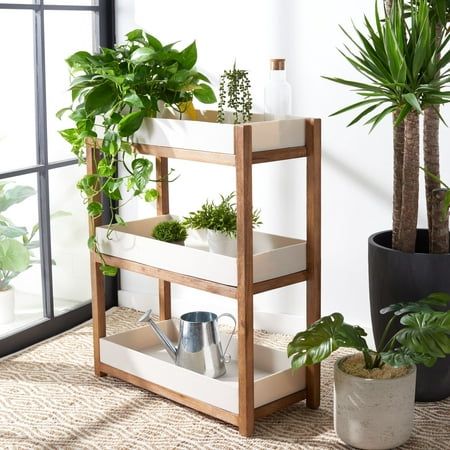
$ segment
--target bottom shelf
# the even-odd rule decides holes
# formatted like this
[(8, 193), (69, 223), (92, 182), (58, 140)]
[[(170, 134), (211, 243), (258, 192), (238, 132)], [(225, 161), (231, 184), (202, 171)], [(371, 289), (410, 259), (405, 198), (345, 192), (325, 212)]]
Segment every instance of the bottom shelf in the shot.
[[(229, 349), (232, 360), (227, 366), (227, 373), (219, 378), (213, 379), (177, 366), (172, 361), (154, 333), (149, 327), (141, 327), (131, 331), (100, 339), (100, 354), (101, 366), (100, 370), (166, 397), (236, 425), (239, 409), (237, 357), (238, 353), (237, 339), (233, 337)], [(305, 380), (305, 371), (301, 369), (293, 373), (290, 367), (290, 363), (284, 351), (273, 349), (260, 344), (254, 344), (254, 366), (255, 416), (260, 417), (304, 398)], [(158, 323), (172, 341), (176, 342), (178, 334), (177, 321), (173, 319)], [(226, 342), (224, 336), (221, 342)]]

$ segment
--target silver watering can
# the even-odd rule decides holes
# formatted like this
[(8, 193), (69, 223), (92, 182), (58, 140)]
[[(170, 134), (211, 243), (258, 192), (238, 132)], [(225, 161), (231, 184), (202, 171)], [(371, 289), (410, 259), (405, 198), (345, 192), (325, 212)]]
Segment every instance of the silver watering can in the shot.
[[(226, 373), (225, 363), (230, 362), (231, 358), (226, 352), (228, 348), (233, 334), (236, 328), (236, 320), (232, 314), (225, 313), (218, 316), (212, 312), (198, 311), (183, 314), (180, 318), (178, 347), (175, 347), (170, 340), (150, 317), (151, 313), (151, 308), (139, 320), (139, 322), (147, 322), (157, 335), (176, 365), (213, 378), (220, 377)], [(224, 352), (222, 349), (218, 327), (218, 320), (224, 316), (232, 318), (234, 322), (234, 326), (227, 343)]]

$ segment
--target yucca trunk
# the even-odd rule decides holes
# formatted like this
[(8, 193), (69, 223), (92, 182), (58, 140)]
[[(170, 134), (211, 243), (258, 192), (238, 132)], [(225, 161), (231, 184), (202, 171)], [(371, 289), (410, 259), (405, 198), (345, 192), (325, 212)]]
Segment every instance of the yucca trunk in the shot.
[(404, 122), (395, 126), (395, 122), (399, 113), (397, 112), (392, 115), (394, 123), (393, 132), (394, 167), (393, 180), (393, 210), (392, 243), (392, 248), (399, 249), (399, 235), (401, 215), (402, 203), (403, 168), (404, 154), (404, 147), (405, 127)]
[(415, 248), (417, 228), (418, 206), (419, 182), (419, 114), (415, 111), (410, 111), (406, 117), (404, 123), (404, 151), (402, 181), (402, 201), (400, 218), (397, 250), (405, 252), (414, 252)]
[(432, 196), (431, 200), (432, 210), (431, 218), (433, 223), (433, 230), (434, 234), (432, 235), (433, 239), (430, 238), (430, 252), (439, 254), (450, 253), (449, 244), (449, 222), (448, 211), (445, 210), (445, 197), (448, 190), (439, 188), (434, 190), (431, 195)]
[(384, 3), (385, 7), (386, 15), (390, 15), (390, 14), (392, 7), (393, 0), (385, 0)]
[[(426, 198), (429, 236), (429, 251), (433, 253), (437, 252), (442, 253), (442, 249), (446, 247), (448, 253), (448, 223), (439, 219), (439, 215), (436, 215), (432, 212), (439, 206), (435, 203), (439, 201), (439, 196), (433, 195), (433, 192), (440, 189), (440, 183), (434, 178), (428, 175), (427, 172), (432, 173), (435, 177), (440, 178), (439, 150), (439, 129), (440, 125), (439, 110), (439, 105), (433, 105), (426, 108), (424, 112), (423, 131), (424, 157)], [(436, 45), (440, 43), (443, 31), (442, 26), (438, 24), (436, 27)]]

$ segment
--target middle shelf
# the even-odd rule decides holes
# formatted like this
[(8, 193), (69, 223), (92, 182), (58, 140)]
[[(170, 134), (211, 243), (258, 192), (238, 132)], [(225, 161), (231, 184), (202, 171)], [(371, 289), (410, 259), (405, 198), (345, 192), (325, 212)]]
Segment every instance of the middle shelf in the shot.
[[(235, 297), (238, 276), (236, 257), (210, 252), (205, 242), (198, 235), (190, 234), (185, 246), (159, 241), (151, 237), (153, 228), (159, 223), (174, 218), (170, 215), (163, 215), (152, 218), (129, 222), (125, 225), (114, 225), (113, 230), (108, 238), (108, 226), (97, 227), (96, 236), (99, 250), (103, 253), (107, 263), (120, 268), (142, 273), (180, 284), (205, 290), (230, 297)], [(262, 292), (306, 280), (306, 241), (287, 237), (253, 231), (253, 267), (254, 293)]]

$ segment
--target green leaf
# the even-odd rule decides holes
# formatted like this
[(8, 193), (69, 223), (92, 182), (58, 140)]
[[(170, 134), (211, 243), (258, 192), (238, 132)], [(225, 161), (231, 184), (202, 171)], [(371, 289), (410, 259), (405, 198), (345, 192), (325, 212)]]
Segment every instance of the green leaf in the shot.
[(149, 189), (145, 191), (144, 198), (146, 202), (151, 202), (155, 201), (158, 197), (159, 195), (157, 190), (155, 189)]
[(27, 234), (27, 229), (24, 227), (20, 227), (4, 225), (0, 224), (0, 237), (15, 238), (23, 236)]
[(16, 272), (20, 273), (27, 269), (30, 263), (30, 257), (29, 252), (25, 246), (19, 242), (13, 239), (7, 238), (0, 241), (0, 269), (6, 271)]
[(100, 202), (92, 201), (94, 202), (89, 202), (87, 208), (88, 214), (93, 217), (98, 217), (102, 214), (103, 210), (103, 207), (101, 203)]
[(72, 68), (77, 68), (81, 66), (90, 65), (93, 60), (93, 59), (92, 55), (88, 52), (84, 51), (78, 51), (66, 59), (67, 64)]
[(35, 189), (29, 186), (23, 186), (19, 185), (5, 190), (0, 194), (0, 213), (6, 210), (14, 204), (18, 204), (22, 202), (31, 196), (35, 195), (36, 193)]
[(133, 91), (131, 92), (125, 96), (123, 100), (125, 103), (137, 108), (142, 108), (144, 107), (143, 103), (141, 99), (136, 93), (136, 92)]
[(55, 114), (57, 118), (61, 120), (64, 114), (69, 111), (73, 111), (72, 110), (70, 107), (66, 107), (61, 109)]
[(144, 33), (147, 42), (153, 49), (157, 51), (162, 49), (163, 46), (159, 40), (153, 36), (147, 33)]
[(126, 36), (127, 40), (131, 41), (135, 41), (143, 37), (143, 30), (141, 29), (135, 29), (126, 34)]
[(413, 352), (439, 358), (443, 358), (450, 353), (450, 311), (444, 312), (424, 312), (408, 314), (402, 317), (400, 323), (405, 326), (395, 335), (398, 342)]
[(207, 104), (215, 103), (217, 100), (213, 90), (209, 85), (205, 84), (201, 83), (203, 84), (199, 84), (197, 88), (195, 88), (194, 92), (194, 96), (201, 102)]
[(126, 225), (126, 223), (122, 217), (118, 214), (115, 214), (115, 220), (117, 224), (122, 225)]
[(118, 269), (115, 267), (110, 266), (106, 264), (101, 264), (100, 267), (101, 272), (106, 276), (110, 276), (112, 277), (117, 275)]
[(131, 167), (133, 174), (133, 180), (138, 192), (134, 194), (137, 195), (141, 193), (146, 187), (148, 183), (153, 169), (153, 165), (151, 161), (147, 159), (143, 158), (137, 158), (132, 161)]
[(144, 117), (144, 111), (137, 111), (124, 116), (121, 120), (118, 125), (118, 131), (121, 137), (127, 137), (131, 135), (139, 129), (143, 121)]
[(339, 313), (335, 313), (331, 315), (323, 317), (314, 323), (306, 330), (297, 334), (294, 338), (288, 345), (288, 357), (294, 356), (291, 363), (293, 368), (298, 368), (306, 365), (310, 365), (319, 363), (325, 359), (334, 351), (341, 347), (349, 347), (361, 350), (367, 349), (367, 344), (363, 338), (366, 334), (362, 328), (349, 325), (344, 323), (344, 317)]
[(96, 237), (97, 236), (93, 235), (88, 238), (87, 245), (90, 250), (93, 251), (95, 250), (97, 244)]
[(90, 89), (85, 98), (85, 109), (87, 114), (93, 116), (108, 112), (111, 109), (115, 102), (117, 97), (117, 91), (116, 87), (114, 83), (110, 81), (106, 81), (101, 84)]
[(180, 63), (183, 68), (188, 70), (192, 68), (195, 64), (197, 60), (197, 53), (196, 42), (194, 41), (187, 47), (178, 54), (177, 59)]
[(423, 112), (422, 111), (420, 104), (415, 94), (411, 93), (408, 93), (403, 95), (404, 100), (410, 105), (419, 113)]
[(132, 53), (131, 58), (131, 62), (135, 64), (139, 64), (147, 62), (153, 58), (155, 54), (155, 50), (153, 48), (145, 47), (140, 47)]

